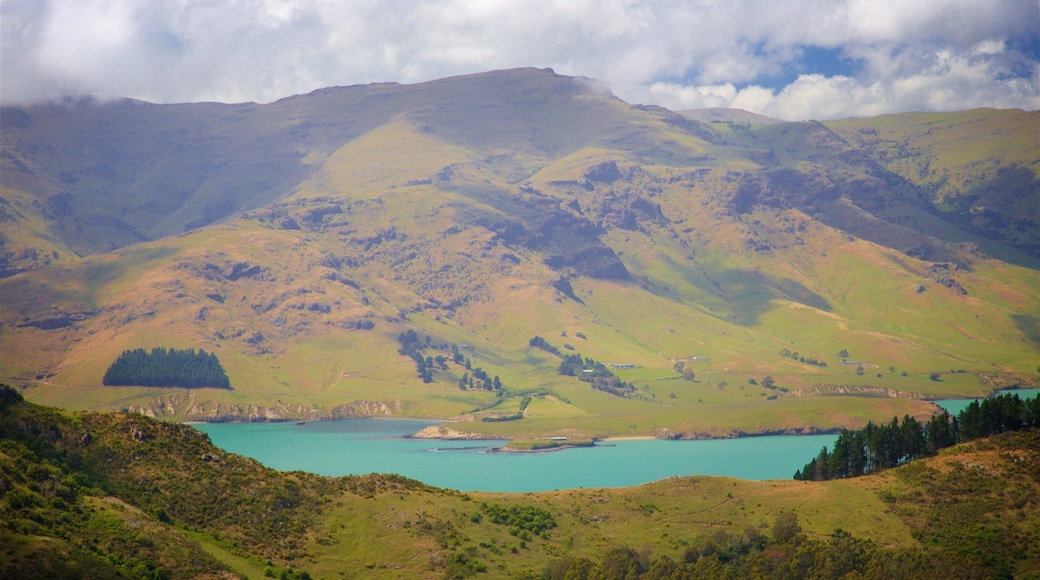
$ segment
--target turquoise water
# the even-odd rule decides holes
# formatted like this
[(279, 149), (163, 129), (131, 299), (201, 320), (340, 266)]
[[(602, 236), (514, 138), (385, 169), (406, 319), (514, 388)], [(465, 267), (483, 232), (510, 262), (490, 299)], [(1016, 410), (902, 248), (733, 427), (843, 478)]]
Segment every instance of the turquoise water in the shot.
[[(934, 401), (937, 405), (949, 412), (950, 414), (955, 416), (977, 399), (953, 399), (949, 400), (942, 400)], [(1035, 398), (1040, 392), (1040, 387), (1033, 389), (1025, 389), (1001, 392), (1001, 394), (1006, 393), (1017, 393), (1020, 399)]]
[[(195, 425), (220, 448), (256, 459), (268, 467), (284, 471), (300, 470), (329, 476), (376, 473), (396, 473), (439, 487), (465, 491), (522, 492), (575, 488), (632, 486), (676, 475), (714, 475), (756, 480), (790, 478), (825, 447), (832, 447), (836, 435), (798, 436), (774, 436), (702, 441), (630, 440), (609, 441), (600, 446), (533, 454), (487, 453), (492, 447), (505, 445), (506, 441), (452, 441), (403, 438), (435, 422), (410, 420), (358, 419), (303, 423), (228, 423)], [(975, 399), (935, 401), (954, 415)], [(1040, 389), (1015, 391), (1022, 397), (1036, 397)]]
[(435, 486), (465, 491), (522, 492), (575, 488), (632, 486), (676, 475), (719, 475), (750, 479), (789, 479), (824, 447), (833, 445), (835, 435), (753, 437), (737, 439), (698, 441), (630, 440), (607, 441), (602, 446), (529, 454), (488, 453), (489, 448), (506, 444), (502, 441), (455, 441), (408, 439), (402, 437), (434, 423), (408, 420), (358, 419), (302, 423), (227, 423), (194, 425), (209, 435), (213, 443), (225, 450), (254, 458), (267, 467), (285, 471), (299, 470), (330, 476), (376, 473), (397, 473)]

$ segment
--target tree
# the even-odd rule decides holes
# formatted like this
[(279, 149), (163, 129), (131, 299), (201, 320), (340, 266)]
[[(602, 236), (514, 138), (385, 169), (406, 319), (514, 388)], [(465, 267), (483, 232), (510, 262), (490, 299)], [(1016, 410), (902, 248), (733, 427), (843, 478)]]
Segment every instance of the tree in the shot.
[(201, 350), (197, 352), (192, 348), (181, 350), (158, 347), (148, 352), (143, 349), (125, 350), (110, 366), (106, 371), (103, 378), (103, 384), (113, 386), (150, 386), (196, 388), (200, 387), (231, 388), (228, 378), (216, 355)]
[(688, 367), (683, 370), (683, 379), (689, 381), (693, 381), (695, 377), (695, 374), (692, 368)]
[(796, 480), (820, 480), (857, 476), (896, 466), (939, 451), (957, 443), (1010, 431), (1026, 429), (1040, 425), (1040, 396), (1023, 401), (1013, 393), (970, 403), (956, 418), (945, 412), (932, 417), (924, 424), (906, 414), (901, 421), (895, 416), (889, 423), (875, 424), (869, 421), (863, 429), (856, 431), (843, 431), (835, 441), (832, 453), (825, 446), (819, 454), (794, 474)]
[(774, 389), (774, 380), (771, 376), (767, 376), (763, 378), (761, 385), (765, 388), (770, 389)]
[(838, 357), (843, 358), (847, 358), (850, 356), (848, 350), (844, 348), (838, 352)]
[(935, 454), (941, 449), (954, 445), (957, 440), (957, 422), (948, 412), (944, 411), (943, 414), (932, 416), (925, 425), (925, 431), (926, 449), (928, 453)]
[(933, 372), (929, 374), (929, 376), (930, 380), (935, 381), (940, 381), (940, 373), (936, 372)]
[(794, 512), (782, 511), (777, 514), (772, 527), (772, 533), (777, 542), (786, 543), (802, 531), (797, 516)]

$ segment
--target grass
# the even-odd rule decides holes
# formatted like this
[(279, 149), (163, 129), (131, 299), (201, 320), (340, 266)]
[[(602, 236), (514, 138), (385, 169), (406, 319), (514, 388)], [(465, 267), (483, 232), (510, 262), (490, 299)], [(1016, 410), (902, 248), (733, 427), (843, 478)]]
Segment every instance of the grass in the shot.
[(265, 576), (264, 571), (269, 567), (255, 558), (247, 557), (236, 554), (237, 550), (228, 542), (216, 540), (209, 534), (188, 529), (179, 530), (188, 538), (199, 545), (204, 551), (226, 567), (243, 577), (250, 578), (260, 578)]
[[(1037, 488), (1035, 430), (953, 447), (934, 457), (866, 477), (825, 482), (740, 480), (717, 477), (674, 477), (632, 488), (571, 490), (515, 494), (445, 491), (391, 475), (325, 478), (299, 473), (278, 473), (215, 448), (189, 428), (155, 422), (136, 415), (77, 414), (22, 404), (6, 395), (0, 426), (4, 434), (0, 460), (8, 482), (0, 507), (5, 516), (3, 574), (53, 575), (66, 567), (89, 566), (133, 576), (149, 564), (165, 568), (175, 576), (220, 572), (221, 566), (246, 577), (301, 570), (316, 578), (338, 575), (393, 578), (444, 575), (454, 561), (482, 565), (490, 577), (506, 577), (524, 570), (539, 571), (563, 556), (597, 560), (611, 548), (628, 546), (649, 557), (682, 560), (689, 546), (700, 548), (729, 536), (760, 534), (768, 538), (779, 513), (794, 513), (807, 539), (829, 542), (839, 528), (882, 549), (904, 551), (962, 566), (974, 561), (992, 571), (1003, 565), (1017, 576), (1035, 568), (1035, 510), (1030, 509)], [(545, 536), (494, 523), (485, 504), (502, 511), (543, 515)], [(90, 444), (70, 452), (84, 432), (91, 433)]]
[[(320, 417), (370, 413), (429, 418), (451, 418), (495, 403), (494, 394), (458, 391), (463, 368), (453, 364), (424, 385), (410, 360), (397, 354), (396, 334), (412, 329), (440, 344), (469, 345), (472, 363), (501, 378), (510, 393), (547, 387), (565, 398), (536, 398), (523, 421), (475, 424), (488, 433), (531, 436), (578, 432), (592, 435), (649, 435), (658, 429), (702, 435), (784, 429), (853, 427), (897, 413), (927, 414), (930, 408), (909, 399), (894, 403), (871, 397), (820, 397), (816, 391), (879, 389), (934, 398), (984, 395), (994, 385), (1037, 381), (1036, 305), (1040, 299), (1036, 269), (955, 251), (966, 263), (952, 274), (968, 292), (965, 297), (936, 282), (932, 264), (889, 248), (914, 237), (847, 207), (839, 218), (857, 221), (862, 235), (853, 239), (834, 222), (791, 207), (752, 206), (745, 214), (732, 210), (733, 170), (824, 170), (834, 179), (873, 180), (866, 168), (836, 154), (865, 144), (824, 147), (810, 138), (827, 134), (818, 126), (780, 125), (755, 129), (759, 141), (720, 126), (731, 144), (713, 143), (664, 123), (665, 112), (641, 112), (616, 101), (580, 95), (581, 107), (557, 95), (539, 105), (546, 116), (529, 119), (496, 101), (468, 108), (451, 101), (452, 82), (430, 86), (430, 101), (387, 86), (324, 94), (282, 105), (309, 113), (375, 91), (385, 100), (379, 114), (342, 129), (351, 139), (306, 144), (307, 173), (283, 197), (214, 226), (0, 280), (5, 306), (0, 375), (24, 386), (30, 399), (75, 409), (135, 409), (171, 420), (223, 417)], [(109, 362), (125, 349), (156, 346), (203, 348), (220, 356), (235, 388), (234, 392), (107, 389), (98, 383)], [(1012, 115), (976, 113), (830, 124), (847, 137), (870, 124), (891, 144), (943, 126), (955, 142), (934, 145), (944, 167), (964, 167), (963, 137), (983, 126), (1009, 130)], [(631, 399), (612, 397), (556, 374), (558, 360), (526, 345), (534, 334), (596, 360), (638, 365), (617, 374), (638, 387)], [(576, 275), (583, 259), (555, 270), (545, 263), (551, 253), (575, 250), (568, 245), (615, 253), (631, 276), (628, 280)], [(473, 94), (474, 102), (521, 81), (559, 88), (571, 81), (528, 71), (497, 76), (491, 93)], [(608, 160), (618, 164), (621, 178), (613, 184), (586, 180), (589, 167)], [(74, 324), (52, 331), (25, 325), (56, 313), (75, 315)], [(826, 361), (827, 368), (803, 364), (778, 356), (784, 348)], [(1012, 141), (987, 137), (984, 150), (995, 155), (1021, 141), (1018, 128)], [(841, 348), (868, 365), (863, 376), (837, 362)], [(232, 279), (222, 273), (237, 264), (260, 266), (261, 274)], [(936, 235), (973, 237), (932, 215)], [(697, 379), (682, 382), (672, 368), (680, 360), (693, 366)], [(771, 375), (789, 394), (748, 385)], [(776, 150), (775, 163), (739, 144)], [(635, 225), (610, 225), (630, 212)], [(516, 107), (535, 107), (527, 97), (517, 96)], [(559, 290), (561, 278), (570, 282), (572, 297)], [(289, 116), (271, 122), (289, 131)], [(513, 240), (504, 222), (523, 230)], [(290, 217), (301, 229), (282, 229)]]
[(511, 439), (504, 449), (510, 450), (531, 452), (536, 451), (560, 450), (572, 447), (586, 447), (594, 445), (594, 440), (587, 438), (569, 438), (565, 440), (533, 439)]

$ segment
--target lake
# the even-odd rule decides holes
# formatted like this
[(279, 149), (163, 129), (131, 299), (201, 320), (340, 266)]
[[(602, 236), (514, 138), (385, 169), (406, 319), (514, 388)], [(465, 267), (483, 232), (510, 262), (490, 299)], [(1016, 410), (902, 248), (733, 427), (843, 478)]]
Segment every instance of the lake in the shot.
[[(956, 399), (935, 401), (936, 404), (950, 413), (955, 416), (963, 410), (975, 400), (980, 400), (982, 399)], [(1040, 394), (1040, 388), (1026, 389), (1003, 391), (997, 394), (1018, 394), (1019, 398), (1024, 400), (1033, 398)]]
[(706, 441), (610, 440), (590, 448), (576, 448), (544, 453), (487, 453), (492, 447), (504, 445), (506, 441), (454, 441), (403, 438), (434, 422), (385, 419), (358, 419), (303, 423), (210, 423), (193, 425), (209, 435), (214, 444), (226, 450), (253, 458), (268, 467), (284, 471), (299, 470), (330, 476), (376, 473), (397, 473), (434, 486), (465, 491), (524, 492), (586, 487), (621, 487), (637, 485), (675, 475), (718, 475), (749, 479), (789, 479), (824, 447), (833, 445), (836, 435), (770, 436)]
[[(358, 419), (300, 423), (207, 423), (194, 426), (209, 435), (214, 444), (230, 452), (254, 458), (268, 467), (284, 471), (300, 470), (329, 476), (376, 473), (397, 473), (434, 486), (464, 491), (527, 492), (584, 487), (629, 487), (676, 475), (713, 475), (755, 480), (789, 479), (825, 446), (831, 447), (837, 435), (789, 436), (770, 436), (698, 441), (636, 440), (609, 440), (598, 446), (532, 454), (488, 453), (492, 447), (505, 445), (506, 441), (456, 441), (413, 439), (403, 437), (437, 422), (387, 419)], [(975, 399), (935, 401), (954, 415)], [(1034, 397), (1040, 389), (1018, 390), (1019, 397)]]

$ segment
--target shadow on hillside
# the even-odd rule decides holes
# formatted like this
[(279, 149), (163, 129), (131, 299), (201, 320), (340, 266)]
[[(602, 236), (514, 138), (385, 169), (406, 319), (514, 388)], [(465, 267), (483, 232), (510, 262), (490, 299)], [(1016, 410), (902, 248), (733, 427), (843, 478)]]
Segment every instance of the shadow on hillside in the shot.
[(743, 326), (753, 326), (759, 324), (761, 315), (774, 308), (773, 301), (777, 299), (785, 299), (829, 313), (834, 309), (827, 300), (793, 279), (787, 278), (779, 280), (772, 279), (757, 271), (727, 270), (720, 275), (722, 288), (725, 293), (724, 297), (731, 305), (730, 321)]
[(1040, 346), (1040, 319), (1028, 315), (1020, 314), (1013, 314), (1011, 317), (1017, 329), (1030, 341), (1035, 345)]
[[(700, 291), (693, 293), (677, 288), (650, 283), (645, 284), (644, 289), (676, 301), (694, 300), (712, 309), (722, 319), (744, 326), (751, 326), (759, 324), (761, 315), (773, 308), (772, 301), (779, 299), (788, 300), (827, 312), (834, 310), (827, 299), (791, 278), (773, 279), (756, 270), (736, 269), (724, 269), (716, 271), (708, 271), (702, 266), (693, 262), (684, 265), (666, 256), (662, 260), (680, 274), (685, 282)], [(704, 298), (705, 293), (710, 295), (714, 300)]]

